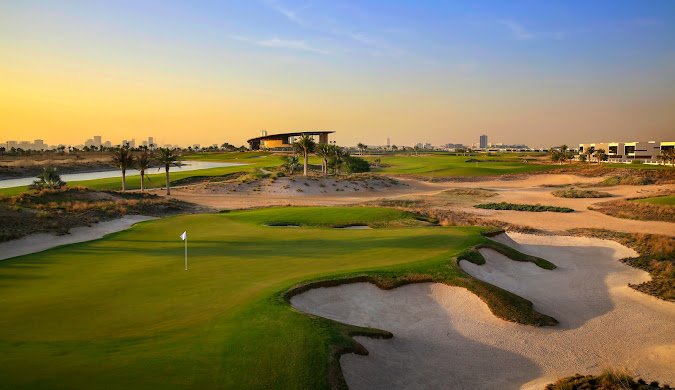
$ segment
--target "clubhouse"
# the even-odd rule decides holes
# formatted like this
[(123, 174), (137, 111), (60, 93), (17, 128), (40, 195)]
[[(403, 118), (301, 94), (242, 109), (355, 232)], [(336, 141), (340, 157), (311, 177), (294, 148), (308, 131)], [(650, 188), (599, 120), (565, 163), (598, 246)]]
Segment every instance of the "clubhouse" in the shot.
[(262, 149), (273, 150), (283, 150), (292, 148), (292, 145), (295, 140), (303, 135), (308, 135), (316, 138), (318, 135), (318, 143), (323, 144), (328, 143), (328, 134), (334, 133), (334, 131), (303, 131), (288, 133), (284, 133), (268, 135), (267, 131), (263, 130), (260, 137), (253, 138), (248, 140), (251, 150), (258, 150)]
[(646, 163), (658, 164), (657, 156), (661, 154), (664, 150), (675, 148), (675, 142), (667, 141), (636, 141), (634, 142), (617, 142), (595, 143), (587, 143), (579, 145), (579, 153), (581, 154), (588, 150), (594, 151), (595, 150), (604, 149), (608, 156), (608, 161), (615, 162), (629, 163), (635, 160), (640, 160)]

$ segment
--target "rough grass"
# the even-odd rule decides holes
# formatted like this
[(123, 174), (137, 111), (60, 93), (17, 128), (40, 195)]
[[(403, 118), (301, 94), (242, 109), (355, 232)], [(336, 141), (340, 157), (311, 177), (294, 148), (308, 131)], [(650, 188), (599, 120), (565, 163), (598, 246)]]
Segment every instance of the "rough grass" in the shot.
[(554, 383), (546, 385), (546, 390), (668, 390), (672, 388), (667, 385), (661, 385), (657, 382), (648, 382), (639, 378), (637, 379), (625, 371), (621, 370), (606, 369), (600, 375), (584, 375), (576, 374), (576, 375), (560, 379)]
[(675, 238), (661, 235), (628, 233), (597, 229), (574, 229), (569, 233), (587, 236), (613, 240), (633, 249), (640, 255), (635, 258), (629, 258), (621, 260), (627, 264), (642, 269), (650, 273), (652, 280), (638, 284), (629, 285), (639, 291), (670, 301), (675, 301)]
[(612, 194), (606, 192), (591, 190), (586, 190), (574, 188), (567, 189), (563, 189), (552, 192), (552, 195), (563, 198), (601, 198), (612, 197)]
[(598, 211), (611, 216), (628, 219), (658, 221), (675, 222), (675, 207), (671, 206), (673, 205), (649, 202), (642, 202), (637, 199), (620, 199), (611, 201), (598, 203), (589, 206), (590, 210)]
[(534, 204), (536, 205), (526, 204), (518, 204), (503, 202), (498, 203), (487, 203), (475, 205), (474, 207), (483, 209), (504, 210), (529, 211), (527, 212), (554, 212), (567, 213), (574, 212), (572, 208), (554, 206), (544, 205)]
[[(0, 318), (0, 345), (3, 355), (0, 376), (4, 387), (11, 388), (152, 388), (313, 388), (344, 387), (336, 356), (345, 351), (363, 352), (350, 336), (358, 333), (388, 338), (387, 332), (349, 326), (298, 312), (288, 305), (288, 292), (319, 279), (322, 283), (340, 283), (362, 277), (386, 289), (408, 283), (434, 281), (467, 288), (483, 299), (498, 317), (526, 324), (547, 325), (556, 321), (533, 310), (531, 302), (471, 277), (457, 266), (455, 256), (466, 249), (487, 241), (479, 228), (408, 227), (365, 230), (340, 230), (310, 226), (291, 229), (264, 227), (271, 213), (285, 213), (297, 222), (313, 221), (312, 213), (338, 224), (376, 221), (380, 217), (391, 222), (395, 215), (406, 220), (409, 216), (365, 207), (351, 215), (351, 209), (303, 208), (299, 216), (289, 208), (202, 215), (186, 215), (141, 223), (126, 231), (91, 242), (76, 244), (0, 262), (0, 292), (3, 314)], [(190, 271), (183, 271), (183, 243), (177, 237), (184, 229), (189, 232)]]

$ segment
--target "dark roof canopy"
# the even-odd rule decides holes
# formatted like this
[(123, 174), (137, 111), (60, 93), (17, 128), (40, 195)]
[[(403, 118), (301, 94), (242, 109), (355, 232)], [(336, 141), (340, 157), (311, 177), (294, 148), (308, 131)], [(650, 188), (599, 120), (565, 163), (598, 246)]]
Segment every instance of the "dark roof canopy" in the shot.
[(318, 135), (334, 133), (336, 131), (300, 131), (298, 132), (271, 134), (254, 138), (248, 140), (248, 143), (258, 142), (262, 140), (268, 139), (272, 140), (274, 139), (278, 139), (282, 137), (291, 137), (305, 135)]

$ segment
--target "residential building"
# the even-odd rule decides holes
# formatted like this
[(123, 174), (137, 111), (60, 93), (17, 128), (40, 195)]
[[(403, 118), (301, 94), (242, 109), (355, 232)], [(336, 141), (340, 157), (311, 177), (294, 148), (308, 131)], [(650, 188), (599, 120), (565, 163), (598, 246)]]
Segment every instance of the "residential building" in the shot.
[(481, 135), (480, 138), (479, 147), (482, 149), (487, 149), (489, 145), (488, 144), (488, 136), (486, 135)]
[(588, 150), (592, 151), (603, 149), (607, 155), (609, 162), (614, 162), (629, 163), (636, 160), (639, 160), (645, 163), (658, 163), (657, 156), (661, 154), (663, 150), (671, 149), (675, 148), (675, 141), (636, 141), (632, 142), (616, 142), (594, 143), (579, 144), (579, 153), (584, 154)]

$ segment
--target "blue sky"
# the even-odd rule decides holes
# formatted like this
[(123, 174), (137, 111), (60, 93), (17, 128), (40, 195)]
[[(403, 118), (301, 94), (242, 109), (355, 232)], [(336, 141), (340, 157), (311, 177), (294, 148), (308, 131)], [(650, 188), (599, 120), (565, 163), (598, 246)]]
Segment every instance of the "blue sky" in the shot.
[[(6, 131), (37, 136), (51, 122), (65, 135), (76, 138), (105, 119), (109, 126), (105, 131), (124, 136), (166, 127), (177, 134), (189, 129), (207, 144), (230, 136), (236, 143), (265, 129), (333, 128), (343, 143), (383, 143), (386, 136), (407, 145), (414, 142), (475, 142), (479, 133), (487, 132), (495, 142), (577, 143), (595, 139), (672, 138), (675, 130), (675, 1), (298, 1), (257, 0), (224, 2), (150, 1), (7, 1), (0, 4), (0, 70), (19, 79), (52, 84), (49, 101), (30, 95), (41, 88), (17, 81), (10, 90), (26, 104), (44, 108), (45, 123), (14, 114)], [(8, 114), (19, 102), (8, 93), (0, 96), (0, 114)], [(174, 114), (167, 120), (154, 119), (164, 110), (178, 111), (185, 106), (185, 115)], [(56, 91), (61, 84), (80, 86), (70, 94)], [(58, 115), (63, 106), (71, 107), (74, 119)], [(126, 97), (133, 102), (135, 109), (119, 107)], [(182, 142), (182, 135), (167, 136), (167, 142)], [(112, 103), (107, 111), (102, 96)], [(139, 107), (155, 99), (145, 110)], [(119, 112), (128, 119), (114, 117)]]

